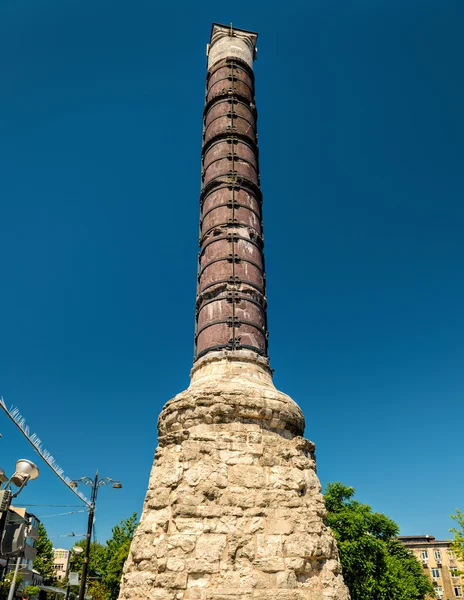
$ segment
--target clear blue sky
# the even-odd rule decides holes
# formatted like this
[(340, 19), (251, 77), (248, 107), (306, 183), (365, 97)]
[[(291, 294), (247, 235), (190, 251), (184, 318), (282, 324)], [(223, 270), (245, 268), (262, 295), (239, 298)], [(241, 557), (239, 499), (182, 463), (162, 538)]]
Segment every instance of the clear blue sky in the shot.
[[(186, 387), (192, 360), (205, 50), (213, 20), (258, 31), (257, 96), (265, 222), (271, 356), (276, 385), (301, 404), (307, 419), (306, 436), (316, 442), (321, 482), (339, 480), (358, 489), (358, 498), (394, 518), (404, 534), (427, 533), (446, 538), (455, 507), (464, 508), (462, 470), (463, 327), (463, 167), (464, 161), (462, 0), (311, 0), (303, 2), (156, 2), (152, 0), (0, 0), (0, 395), (19, 408), (70, 477), (92, 474), (95, 470), (124, 482), (123, 490), (102, 489), (95, 531), (104, 541), (113, 524), (141, 508), (156, 443), (156, 420), (163, 403)], [(40, 462), (43, 475), (21, 495), (22, 503), (75, 504), (74, 498)], [(0, 417), (1, 466), (9, 471), (18, 456), (36, 457), (5, 417)], [(51, 536), (85, 532), (85, 514), (43, 519)], [(51, 507), (36, 507), (38, 517), (66, 511)], [(55, 545), (70, 545), (73, 539), (52, 537)]]

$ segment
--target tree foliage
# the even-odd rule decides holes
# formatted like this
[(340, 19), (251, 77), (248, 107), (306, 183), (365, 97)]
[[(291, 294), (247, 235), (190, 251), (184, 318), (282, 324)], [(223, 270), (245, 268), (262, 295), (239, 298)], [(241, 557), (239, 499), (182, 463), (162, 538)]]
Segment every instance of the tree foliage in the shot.
[[(2, 583), (2, 591), (5, 590), (9, 590), (14, 576), (14, 570), (10, 570), (5, 576)], [(16, 589), (22, 584), (23, 580), (23, 576), (22, 574), (18, 572), (15, 583), (15, 587)]]
[(33, 585), (29, 585), (24, 587), (22, 591), (23, 597), (25, 599), (29, 599), (33, 597), (38, 595), (40, 592), (40, 588), (37, 586)]
[[(105, 558), (106, 546), (96, 541), (92, 541), (90, 547), (89, 562), (87, 574), (89, 578), (102, 578), (105, 568)], [(81, 574), (84, 556), (84, 552), (80, 553), (80, 554), (72, 556), (72, 571)], [(85, 551), (86, 544), (86, 540), (84, 539), (74, 545), (80, 547)]]
[(99, 580), (95, 580), (90, 583), (88, 590), (88, 595), (91, 596), (93, 600), (108, 600), (109, 594), (107, 587)]
[(452, 544), (452, 548), (457, 556), (461, 562), (464, 562), (464, 512), (456, 508), (456, 514), (450, 516), (456, 523), (458, 527), (453, 527), (450, 531), (454, 534), (454, 538)]
[(124, 565), (129, 553), (131, 541), (137, 525), (137, 514), (133, 513), (129, 518), (120, 522), (120, 524), (115, 526), (112, 531), (113, 535), (111, 539), (107, 541), (106, 560), (107, 560), (106, 569), (106, 573), (103, 579), (103, 582), (109, 590), (109, 596), (110, 600), (118, 599), (121, 578)]
[(361, 503), (354, 499), (355, 490), (340, 483), (329, 483), (325, 495), (325, 504), (328, 512), (327, 523), (333, 530), (338, 545), (345, 583), (349, 588), (352, 600), (421, 600), (428, 594), (434, 594), (432, 585), (415, 556), (396, 539), (399, 529), (394, 521), (382, 514), (373, 512), (369, 505)]
[(56, 582), (56, 577), (54, 567), (54, 560), (53, 545), (47, 534), (46, 530), (42, 523), (40, 523), (38, 528), (39, 536), (36, 542), (36, 546), (37, 554), (32, 567), (42, 575), (44, 585), (54, 585)]
[[(90, 550), (88, 574), (89, 586), (89, 594), (96, 600), (117, 600), (121, 581), (123, 567), (129, 553), (130, 545), (134, 532), (137, 526), (137, 516), (135, 512), (127, 519), (123, 520), (112, 529), (112, 536), (104, 545), (98, 542), (92, 542)], [(84, 553), (75, 556), (73, 560), (73, 570), (81, 574)], [(83, 540), (75, 544), (85, 549), (86, 541)]]

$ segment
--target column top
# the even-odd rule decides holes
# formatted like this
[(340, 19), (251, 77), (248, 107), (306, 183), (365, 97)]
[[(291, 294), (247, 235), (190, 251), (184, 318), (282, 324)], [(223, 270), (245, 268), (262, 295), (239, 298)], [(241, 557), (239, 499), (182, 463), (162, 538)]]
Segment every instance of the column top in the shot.
[(256, 57), (256, 44), (258, 33), (236, 28), (230, 24), (229, 26), (213, 23), (211, 33), (210, 42), (207, 47), (208, 65), (208, 70), (217, 62), (226, 58), (240, 58), (252, 68), (253, 66), (253, 61)]

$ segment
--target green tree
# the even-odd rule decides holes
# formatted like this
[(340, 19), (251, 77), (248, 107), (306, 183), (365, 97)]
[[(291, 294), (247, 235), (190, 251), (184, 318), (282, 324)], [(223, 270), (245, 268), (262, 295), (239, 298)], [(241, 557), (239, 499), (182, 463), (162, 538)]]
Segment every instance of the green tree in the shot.
[(100, 581), (96, 580), (91, 582), (88, 589), (88, 595), (91, 596), (93, 600), (108, 600), (109, 594), (107, 587)]
[[(112, 536), (104, 545), (98, 542), (92, 542), (90, 547), (88, 577), (90, 582), (89, 593), (96, 600), (116, 600), (118, 596), (123, 567), (129, 552), (131, 540), (137, 525), (137, 516), (134, 512), (128, 519), (123, 520), (112, 529)], [(73, 558), (73, 570), (81, 575), (84, 552)], [(85, 549), (86, 540), (82, 540), (75, 545)], [(72, 587), (72, 591), (78, 591), (77, 587)]]
[[(91, 542), (89, 557), (89, 565), (87, 573), (88, 581), (92, 582), (90, 585), (94, 585), (93, 584), (92, 580), (100, 581), (106, 571), (106, 562), (105, 555), (107, 547), (97, 541)], [(84, 551), (80, 554), (72, 556), (72, 567), (71, 571), (79, 573), (79, 581), (81, 579)], [(73, 545), (80, 547), (85, 551), (86, 544), (86, 540), (84, 539)], [(75, 594), (79, 594), (79, 586), (71, 586), (70, 591)], [(89, 595), (92, 595), (89, 586)], [(97, 596), (93, 596), (96, 600), (97, 600)]]
[(22, 591), (24, 600), (25, 598), (30, 599), (35, 596), (36, 596), (40, 593), (40, 589), (38, 586), (30, 585), (29, 586), (25, 586), (23, 590)]
[(109, 600), (116, 600), (118, 597), (123, 568), (129, 553), (131, 541), (137, 525), (137, 514), (133, 513), (128, 519), (123, 520), (112, 529), (112, 538), (107, 541), (106, 550), (106, 571), (102, 581), (109, 591)]
[(352, 600), (422, 600), (428, 594), (434, 595), (433, 587), (427, 576), (423, 574), (421, 565), (411, 552), (402, 545), (396, 537), (399, 531), (397, 524), (385, 515), (373, 512), (371, 507), (354, 499), (355, 490), (340, 483), (329, 483), (325, 493), (325, 504), (328, 512), (327, 523), (333, 531), (338, 545), (345, 583), (349, 588)]
[(53, 545), (47, 534), (46, 530), (42, 523), (40, 523), (38, 528), (39, 536), (36, 543), (37, 554), (32, 567), (42, 575), (44, 585), (53, 585), (56, 583), (56, 579), (54, 567), (54, 560)]
[[(3, 590), (7, 591), (10, 590), (11, 585), (14, 575), (14, 570), (8, 572), (4, 578), (3, 583), (3, 587), (2, 592)], [(21, 573), (18, 573), (16, 579), (15, 583), (15, 587), (16, 589), (21, 585), (23, 581), (23, 577)]]
[[(88, 572), (87, 573), (89, 578), (102, 578), (106, 570), (106, 546), (96, 541), (92, 541), (90, 548)], [(85, 551), (77, 555), (74, 555), (72, 559), (73, 563), (72, 571), (77, 572), (81, 575), (83, 561)], [(76, 542), (75, 546), (81, 547), (85, 550), (86, 544), (86, 539)]]
[(464, 512), (456, 508), (456, 514), (450, 517), (457, 523), (458, 527), (453, 527), (450, 531), (454, 534), (454, 538), (452, 544), (452, 548), (457, 556), (461, 562), (464, 562)]

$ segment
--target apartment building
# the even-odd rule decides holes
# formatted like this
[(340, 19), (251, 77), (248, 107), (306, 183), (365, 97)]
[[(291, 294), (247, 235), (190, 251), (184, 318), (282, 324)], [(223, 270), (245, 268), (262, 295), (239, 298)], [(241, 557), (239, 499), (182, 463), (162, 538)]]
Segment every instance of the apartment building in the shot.
[(428, 535), (420, 535), (416, 536), (399, 536), (400, 541), (414, 553), (431, 579), (434, 586), (436, 595), (438, 599), (449, 600), (459, 600), (463, 599), (463, 593), (464, 581), (459, 572), (464, 570), (464, 564), (458, 560), (455, 554), (451, 548), (451, 542), (447, 540), (436, 540), (434, 536)]
[[(38, 530), (40, 521), (33, 513), (28, 512), (26, 508), (10, 506), (10, 516), (8, 522), (14, 524), (15, 518), (13, 515), (17, 515), (26, 526), (26, 535), (22, 552), (20, 553), (21, 559), (20, 572), (23, 577), (23, 581), (24, 585), (41, 585), (42, 581), (42, 577), (33, 567), (34, 560), (37, 554), (36, 545), (39, 534)], [(14, 570), (14, 561), (11, 561), (8, 570)], [(11, 535), (15, 535), (13, 530)]]
[(66, 576), (67, 571), (68, 567), (68, 563), (70, 558), (70, 551), (65, 549), (59, 548), (53, 548), (54, 558), (54, 567), (56, 576), (59, 580), (63, 580)]

